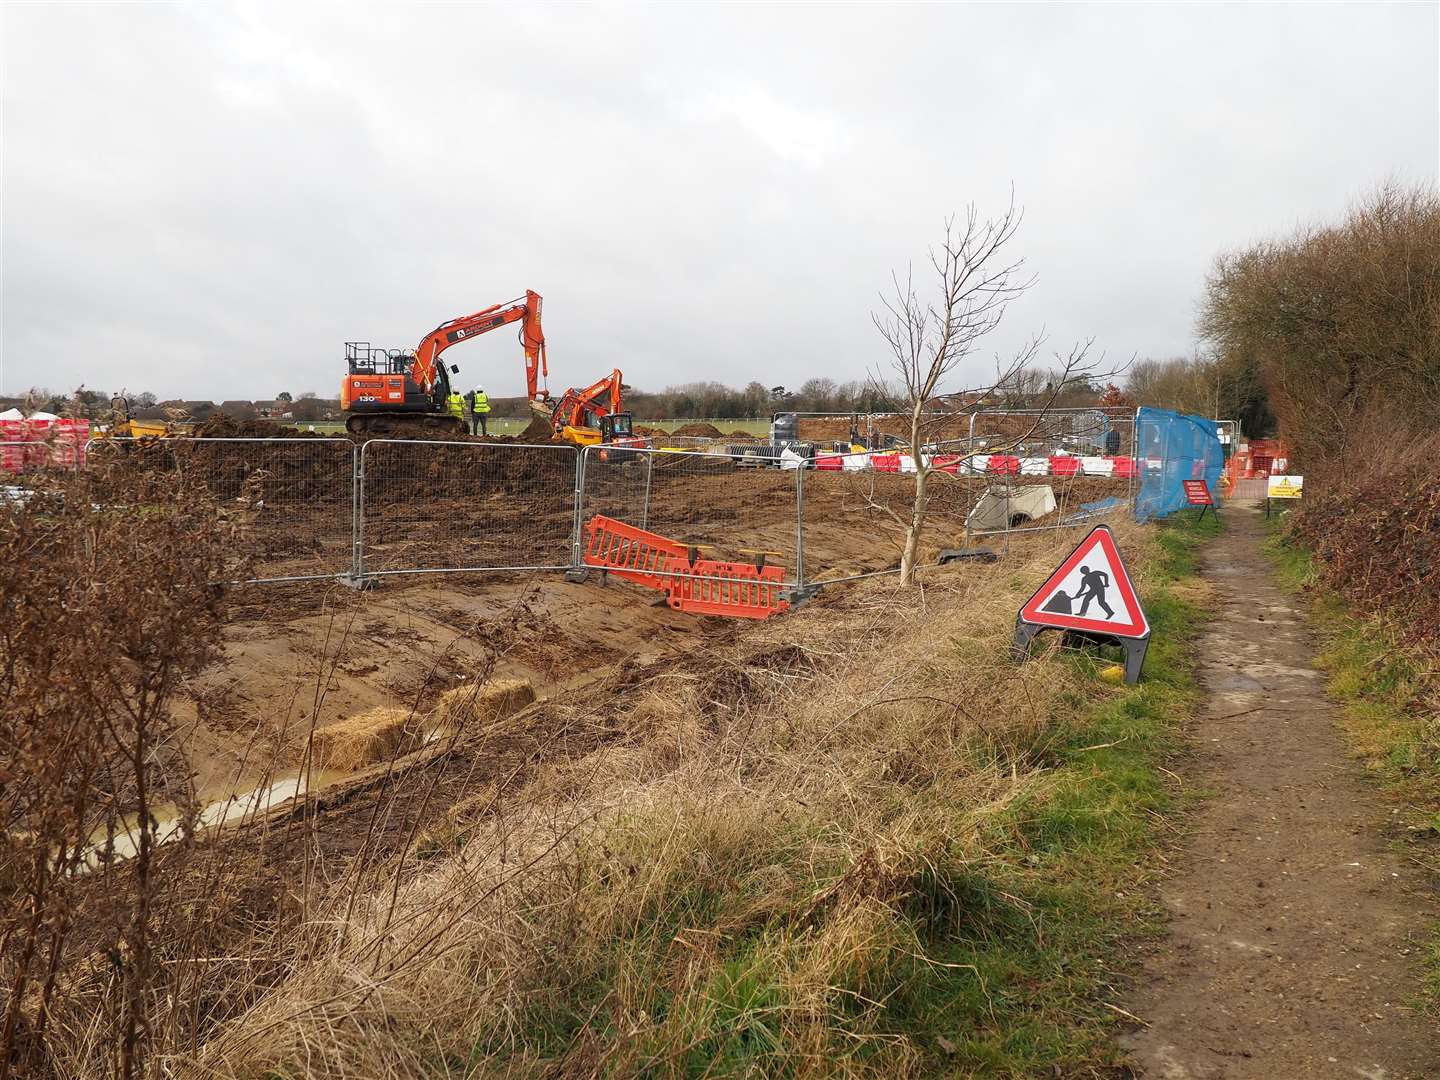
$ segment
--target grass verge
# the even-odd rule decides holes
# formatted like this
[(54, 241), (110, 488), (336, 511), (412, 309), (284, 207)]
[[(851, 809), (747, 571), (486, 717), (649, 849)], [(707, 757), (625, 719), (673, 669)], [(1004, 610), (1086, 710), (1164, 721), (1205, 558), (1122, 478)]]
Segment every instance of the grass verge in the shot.
[(1282, 584), (1292, 591), (1308, 591), (1312, 599), (1308, 616), (1323, 642), (1318, 661), (1328, 676), (1328, 693), (1342, 704), (1341, 721), (1352, 748), (1398, 803), (1402, 804), (1413, 828), (1440, 833), (1440, 718), (1435, 711), (1434, 660), (1399, 645), (1399, 634), (1381, 616), (1363, 617), (1325, 587), (1309, 551), (1289, 540), (1281, 525), (1277, 524), (1265, 546)]

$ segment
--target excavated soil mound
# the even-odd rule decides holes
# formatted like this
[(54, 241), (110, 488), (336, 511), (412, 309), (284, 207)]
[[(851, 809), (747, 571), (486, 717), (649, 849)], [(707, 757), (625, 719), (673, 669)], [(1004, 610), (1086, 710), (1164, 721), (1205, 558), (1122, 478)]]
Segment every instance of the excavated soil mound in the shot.
[(724, 434), (716, 427), (707, 423), (689, 423), (676, 428), (669, 434), (686, 437), (725, 438)]
[(193, 435), (198, 438), (285, 438), (324, 437), (317, 433), (278, 423), (250, 419), (238, 420), (223, 414), (216, 414), (194, 428)]
[(524, 443), (535, 443), (552, 441), (553, 435), (553, 430), (549, 421), (537, 415), (532, 417), (530, 422), (517, 438), (517, 441)]

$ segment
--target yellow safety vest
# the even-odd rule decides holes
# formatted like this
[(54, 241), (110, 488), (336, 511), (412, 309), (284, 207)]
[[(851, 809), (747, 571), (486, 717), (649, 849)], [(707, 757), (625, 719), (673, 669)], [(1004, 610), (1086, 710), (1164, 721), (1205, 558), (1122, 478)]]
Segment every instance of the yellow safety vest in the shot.
[(458, 393), (452, 393), (449, 397), (447, 401), (448, 410), (449, 414), (457, 418), (463, 418), (464, 414), (464, 404), (462, 395)]
[(482, 392), (476, 392), (473, 396), (473, 412), (476, 414), (488, 414), (491, 410), (487, 395)]

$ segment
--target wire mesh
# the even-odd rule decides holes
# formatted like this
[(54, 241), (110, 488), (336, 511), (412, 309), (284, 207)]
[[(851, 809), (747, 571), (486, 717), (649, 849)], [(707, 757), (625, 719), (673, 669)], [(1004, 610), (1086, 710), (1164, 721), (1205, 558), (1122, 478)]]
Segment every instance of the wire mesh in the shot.
[(370, 440), (361, 448), (358, 491), (360, 512), (357, 546), (358, 576), (435, 572), (565, 569), (572, 565), (578, 454), (574, 446), (407, 440)]
[(797, 470), (779, 468), (776, 459), (749, 457), (715, 448), (707, 450), (623, 449), (600, 446), (586, 448), (583, 455), (582, 487), (577, 516), (582, 531), (598, 515), (659, 534), (692, 550), (696, 556), (710, 560), (782, 567), (786, 586), (795, 584), (799, 550)]
[(251, 582), (314, 580), (347, 574), (352, 566), (354, 525), (353, 488), (356, 448), (348, 439), (308, 438), (261, 439), (168, 437), (136, 440), (118, 438), (92, 441), (87, 448), (90, 461), (131, 469), (179, 471), (206, 488), (235, 528), (237, 552), (251, 559)]
[(1188, 501), (1183, 485), (1185, 481), (1205, 480), (1213, 499), (1220, 500), (1220, 479), (1224, 458), (1216, 422), (1202, 417), (1181, 414), (1168, 410), (1143, 407), (1137, 413), (1137, 435), (1140, 464), (1140, 482), (1135, 503), (1135, 518), (1142, 522), (1166, 516), (1187, 506)]

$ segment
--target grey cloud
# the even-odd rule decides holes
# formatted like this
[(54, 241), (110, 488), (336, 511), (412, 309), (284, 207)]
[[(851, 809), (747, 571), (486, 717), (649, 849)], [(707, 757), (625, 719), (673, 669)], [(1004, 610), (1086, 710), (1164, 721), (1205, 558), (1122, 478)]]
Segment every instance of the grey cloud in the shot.
[[(617, 364), (640, 386), (705, 378), (796, 383), (813, 374), (857, 378), (883, 358), (868, 315), (892, 268), (922, 259), (944, 216), (971, 201), (999, 211), (1012, 184), (1028, 215), (1017, 245), (1040, 280), (996, 337), (1001, 350), (1043, 324), (1058, 345), (1089, 336), (1113, 354), (1175, 354), (1192, 348), (1194, 303), (1215, 252), (1338, 210), (1381, 177), (1434, 178), (1440, 149), (1435, 6), (1359, 5), (703, 7), (164, 5), (9, 5), (4, 8), (3, 389), (85, 384), (218, 399), (310, 390), (333, 394), (346, 338), (409, 346), (433, 324), (532, 287), (545, 294), (554, 383), (583, 382)], [(450, 353), (500, 395), (523, 386), (519, 350), (504, 333)]]

